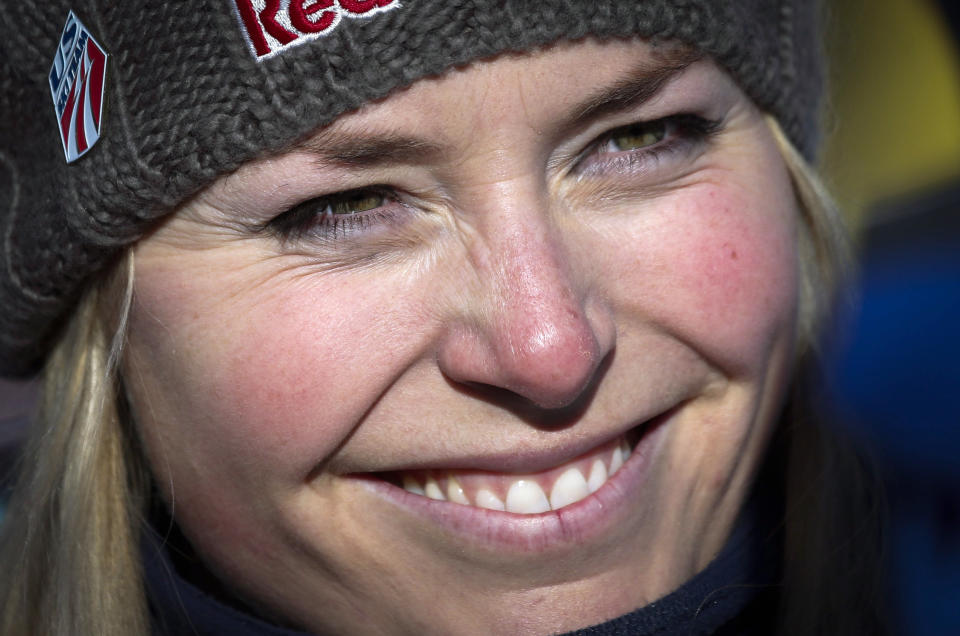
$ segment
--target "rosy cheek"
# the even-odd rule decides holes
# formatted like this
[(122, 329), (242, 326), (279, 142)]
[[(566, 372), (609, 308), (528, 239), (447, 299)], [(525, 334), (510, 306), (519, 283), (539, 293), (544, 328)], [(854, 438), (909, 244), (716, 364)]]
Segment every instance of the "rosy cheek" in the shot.
[(710, 199), (713, 213), (699, 225), (700, 231), (692, 235), (692, 245), (685, 266), (692, 280), (687, 292), (692, 306), (697, 306), (700, 311), (691, 315), (698, 321), (693, 326), (703, 333), (712, 333), (713, 339), (721, 348), (717, 353), (736, 366), (757, 364), (763, 359), (772, 339), (792, 334), (797, 298), (797, 284), (794, 217), (792, 206), (784, 210), (782, 200), (791, 201), (788, 197), (770, 200), (746, 200), (735, 195), (723, 197), (718, 194)]
[(138, 305), (132, 326), (145, 352), (155, 390), (151, 400), (166, 421), (161, 426), (181, 429), (180, 436), (167, 436), (182, 454), (193, 455), (199, 463), (209, 456), (220, 458), (236, 471), (253, 475), (255, 466), (279, 468), (287, 477), (302, 478), (335, 449), (361, 418), (378, 387), (378, 370), (390, 367), (381, 359), (385, 348), (376, 346), (374, 334), (384, 331), (377, 318), (382, 314), (364, 306), (377, 300), (345, 296), (336, 286), (278, 279), (258, 288), (226, 276), (211, 276), (204, 282), (184, 276), (179, 271), (145, 270), (138, 280)]
[[(230, 427), (226, 434), (240, 440), (247, 454), (275, 460), (289, 467), (297, 466), (301, 469), (319, 461), (347, 432), (351, 420), (347, 415), (350, 406), (335, 397), (345, 388), (338, 383), (336, 357), (315, 341), (307, 341), (295, 321), (264, 311), (254, 316), (249, 316), (242, 326), (238, 325), (235, 332), (239, 345), (224, 349), (224, 358), (209, 365), (209, 378), (215, 393), (222, 397), (206, 407), (215, 413), (215, 422)], [(349, 364), (349, 360), (340, 360), (340, 365)]]
[(785, 209), (781, 199), (742, 192), (734, 188), (702, 187), (678, 199), (654, 230), (643, 235), (637, 248), (634, 274), (626, 279), (621, 289), (639, 299), (641, 314), (696, 348), (711, 361), (727, 370), (741, 373), (756, 370), (765, 364), (773, 340), (792, 333), (797, 293), (794, 212), (792, 207)]

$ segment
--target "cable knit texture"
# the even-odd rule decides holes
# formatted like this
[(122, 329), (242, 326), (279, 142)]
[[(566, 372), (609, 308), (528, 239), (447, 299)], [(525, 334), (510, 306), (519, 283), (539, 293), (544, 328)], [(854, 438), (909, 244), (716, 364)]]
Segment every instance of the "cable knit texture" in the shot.
[[(398, 8), (367, 18), (343, 20), (331, 34), (258, 60), (250, 50), (231, 0), (192, 0), (188, 2), (51, 0), (44, 2), (10, 2), (0, 16), (0, 246), (0, 375), (26, 375), (38, 368), (58, 327), (88, 280), (165, 215), (209, 182), (252, 158), (279, 151), (343, 114), (422, 78), (506, 51), (525, 51), (563, 39), (629, 37), (684, 41), (719, 60), (758, 105), (778, 117), (788, 134), (808, 157), (816, 150), (821, 81), (816, 2), (809, 0), (403, 0)], [(109, 54), (100, 141), (75, 163), (65, 163), (47, 79), (60, 34), (71, 8)]]

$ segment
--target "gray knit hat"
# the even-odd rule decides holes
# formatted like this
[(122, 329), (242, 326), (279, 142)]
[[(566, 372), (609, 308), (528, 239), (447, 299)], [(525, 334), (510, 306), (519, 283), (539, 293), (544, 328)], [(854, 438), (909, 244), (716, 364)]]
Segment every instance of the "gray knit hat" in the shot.
[(505, 51), (524, 51), (562, 39), (633, 36), (682, 41), (717, 59), (760, 107), (774, 114), (800, 150), (809, 156), (815, 151), (821, 78), (814, 0), (305, 0), (15, 0), (0, 8), (0, 365), (2, 375), (25, 375), (35, 370), (86, 282), (162, 217), (209, 182), (254, 157), (282, 149), (340, 115), (424, 77)]

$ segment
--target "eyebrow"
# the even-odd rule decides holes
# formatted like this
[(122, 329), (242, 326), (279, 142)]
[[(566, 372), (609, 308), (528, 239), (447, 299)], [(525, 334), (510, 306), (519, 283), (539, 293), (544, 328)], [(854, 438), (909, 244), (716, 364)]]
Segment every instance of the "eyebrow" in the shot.
[(390, 133), (374, 135), (358, 134), (339, 130), (330, 129), (298, 145), (297, 148), (314, 154), (322, 161), (352, 167), (356, 166), (369, 167), (392, 164), (412, 164), (429, 162), (437, 159), (445, 153), (439, 145), (419, 138)]
[(610, 86), (602, 88), (590, 96), (572, 109), (573, 116), (569, 118), (564, 130), (577, 129), (604, 116), (636, 108), (656, 96), (668, 82), (702, 57), (701, 53), (691, 50), (682, 49), (674, 52), (662, 54), (660, 62), (655, 65), (645, 62), (633, 68), (626, 76)]
[[(445, 154), (443, 146), (424, 139), (391, 132), (379, 133), (361, 133), (330, 127), (294, 147), (314, 155), (322, 162), (344, 166), (369, 168), (391, 165), (413, 165), (440, 161)], [(668, 82), (702, 57), (701, 53), (688, 49), (660, 52), (654, 65), (647, 61), (633, 68), (620, 80), (595, 92), (569, 110), (560, 129), (564, 133), (582, 128), (591, 122), (604, 116), (638, 107), (658, 94)]]

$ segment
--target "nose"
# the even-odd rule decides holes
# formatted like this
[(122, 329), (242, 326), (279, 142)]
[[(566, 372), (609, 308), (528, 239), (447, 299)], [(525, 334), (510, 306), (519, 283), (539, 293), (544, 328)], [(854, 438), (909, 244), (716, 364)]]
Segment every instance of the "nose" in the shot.
[(505, 389), (544, 409), (556, 409), (570, 405), (589, 387), (603, 359), (613, 348), (615, 337), (613, 321), (603, 302), (594, 295), (589, 280), (565, 247), (561, 230), (551, 224), (542, 204), (518, 213), (516, 205), (503, 205), (480, 224), (480, 238), (471, 242), (471, 260), (477, 279), (477, 289), (461, 293), (463, 310), (447, 331), (439, 352), (439, 363), (444, 374), (456, 382), (472, 385), (480, 384)]

